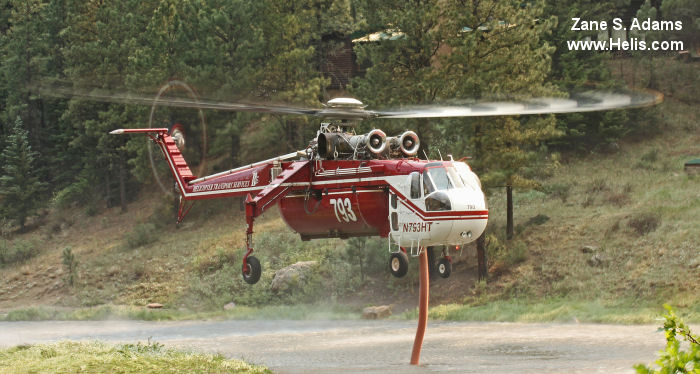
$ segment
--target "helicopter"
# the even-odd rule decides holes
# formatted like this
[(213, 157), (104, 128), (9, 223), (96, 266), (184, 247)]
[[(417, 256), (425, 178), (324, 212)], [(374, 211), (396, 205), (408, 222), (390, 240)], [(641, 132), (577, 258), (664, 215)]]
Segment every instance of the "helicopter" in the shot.
[(355, 126), (359, 121), (372, 118), (416, 118), (471, 117), (581, 112), (648, 106), (662, 101), (660, 94), (586, 92), (577, 97), (563, 98), (540, 98), (515, 102), (482, 102), (459, 105), (437, 106), (433, 105), (406, 107), (393, 110), (367, 110), (362, 101), (338, 96), (319, 108), (209, 101), (189, 98), (153, 99), (130, 95), (70, 94), (88, 99), (202, 109), (305, 115), (320, 118), (320, 129), (305, 149), (205, 176), (194, 175), (181, 151), (186, 144), (183, 125), (113, 130), (111, 134), (146, 134), (166, 158), (179, 198), (177, 222), (182, 222), (192, 206), (186, 204), (197, 200), (245, 196), (246, 248), (241, 270), (244, 281), (249, 284), (257, 284), (262, 272), (260, 261), (254, 255), (253, 235), (255, 220), (268, 209), (277, 205), (284, 222), (304, 240), (372, 236), (387, 238), (390, 253), (389, 266), (392, 275), (402, 278), (408, 271), (409, 256), (418, 256), (422, 251), (435, 246), (443, 246), (442, 257), (434, 265), (440, 277), (447, 278), (451, 274), (452, 259), (447, 248), (459, 249), (479, 238), (486, 228), (490, 213), (480, 180), (463, 158), (456, 160), (449, 154), (447, 161), (417, 158), (421, 140), (411, 129), (390, 137), (377, 128), (363, 134), (355, 134)]

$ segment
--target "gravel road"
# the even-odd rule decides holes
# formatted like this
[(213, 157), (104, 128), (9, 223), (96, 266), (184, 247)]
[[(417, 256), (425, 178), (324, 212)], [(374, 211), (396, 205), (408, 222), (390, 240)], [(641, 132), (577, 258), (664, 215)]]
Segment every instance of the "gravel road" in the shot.
[(664, 347), (664, 335), (651, 325), (629, 326), (586, 324), (550, 324), (447, 322), (429, 322), (419, 367), (411, 367), (409, 362), (416, 325), (415, 321), (194, 321), (172, 322), (108, 321), (50, 321), (46, 322), (0, 322), (0, 346), (68, 340), (99, 340), (109, 342), (133, 342), (151, 339), (172, 347), (215, 353), (267, 366), (277, 373), (423, 373), (443, 372), (464, 373), (633, 373), (632, 365), (636, 363), (649, 364), (657, 358), (656, 353)]

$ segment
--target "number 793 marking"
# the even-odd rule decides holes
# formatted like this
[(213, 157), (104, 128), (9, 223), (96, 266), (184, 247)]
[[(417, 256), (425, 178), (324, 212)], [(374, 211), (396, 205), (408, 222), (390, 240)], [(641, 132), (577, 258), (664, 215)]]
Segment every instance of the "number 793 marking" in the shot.
[(340, 198), (338, 199), (330, 199), (330, 204), (333, 205), (336, 218), (337, 218), (338, 222), (356, 222), (357, 218), (355, 214), (352, 209), (352, 204), (350, 198)]

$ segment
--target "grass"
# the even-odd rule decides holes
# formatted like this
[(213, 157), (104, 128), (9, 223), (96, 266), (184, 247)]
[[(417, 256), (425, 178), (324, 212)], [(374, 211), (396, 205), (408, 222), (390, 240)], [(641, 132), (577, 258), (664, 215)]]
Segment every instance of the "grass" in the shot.
[[(549, 300), (565, 300), (576, 307), (589, 303), (595, 306), (599, 300), (631, 300), (626, 307), (601, 309), (584, 307), (590, 311), (590, 320), (595, 320), (593, 312), (599, 312), (612, 322), (616, 312), (625, 317), (635, 313), (636, 299), (653, 309), (667, 302), (683, 309), (697, 310), (700, 300), (699, 270), (700, 236), (700, 196), (698, 192), (698, 177), (683, 173), (683, 162), (700, 154), (700, 135), (697, 118), (700, 113), (696, 105), (668, 100), (653, 110), (664, 115), (649, 113), (650, 121), (657, 121), (661, 135), (646, 139), (626, 139), (615, 154), (595, 154), (563, 164), (550, 178), (543, 181), (545, 185), (570, 186), (566, 201), (555, 193), (559, 188), (545, 188), (547, 197), (524, 191), (515, 191), (515, 224), (522, 224), (544, 213), (551, 219), (539, 225), (522, 225), (523, 229), (513, 241), (507, 243), (508, 250), (524, 244), (526, 260), (514, 266), (506, 266), (490, 279), (486, 292), (494, 305), (506, 305), (512, 300), (526, 300), (522, 305), (549, 305)], [(493, 189), (489, 202), (491, 208), (489, 230), (499, 236), (499, 243), (503, 243), (505, 220), (505, 192)], [(576, 313), (563, 308), (553, 317), (566, 319)], [(584, 253), (583, 246), (593, 246), (600, 249), (595, 253)], [(480, 307), (466, 314), (479, 318)], [(527, 316), (529, 308), (516, 312)], [(631, 318), (649, 321), (649, 316)], [(525, 317), (501, 317), (512, 320)], [(640, 159), (643, 166), (636, 166)]]
[(276, 305), (257, 307), (238, 306), (229, 310), (205, 311), (194, 311), (175, 309), (148, 309), (141, 307), (118, 305), (103, 305), (94, 307), (73, 309), (62, 309), (50, 307), (34, 307), (11, 310), (0, 320), (8, 321), (74, 320), (100, 320), (119, 319), (152, 321), (218, 319), (256, 320), (260, 319), (269, 320), (350, 320), (359, 318), (360, 312), (338, 304), (321, 304)]
[[(595, 300), (591, 301), (587, 300), (576, 301), (568, 299), (546, 299), (537, 301), (525, 300), (498, 300), (479, 305), (449, 304), (436, 306), (430, 309), (429, 318), (433, 320), (462, 321), (529, 322), (527, 323), (540, 322), (608, 323), (616, 324), (642, 324), (657, 323), (664, 311), (662, 306), (648, 303), (639, 304), (632, 300), (621, 300), (609, 301)], [(700, 322), (700, 308), (696, 305), (694, 309), (682, 310), (684, 319), (689, 322)], [(417, 318), (417, 309), (404, 314), (402, 318)]]
[(220, 355), (192, 353), (168, 349), (157, 343), (146, 343), (110, 345), (98, 342), (79, 343), (75, 342), (60, 342), (52, 344), (24, 345), (0, 350), (0, 372), (9, 374), (20, 373), (68, 373), (85, 372), (136, 373), (219, 373), (271, 373), (266, 367), (254, 366), (238, 360), (229, 360)]

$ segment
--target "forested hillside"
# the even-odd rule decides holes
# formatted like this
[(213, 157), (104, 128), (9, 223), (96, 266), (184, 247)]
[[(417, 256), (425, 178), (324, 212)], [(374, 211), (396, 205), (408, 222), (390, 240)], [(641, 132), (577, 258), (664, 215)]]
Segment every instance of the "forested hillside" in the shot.
[[(501, 186), (513, 186), (521, 198), (536, 206), (555, 199), (584, 206), (611, 205), (623, 210), (646, 199), (633, 176), (621, 183), (609, 174), (578, 180), (562, 171), (586, 157), (596, 160), (603, 155), (661, 172), (667, 170), (680, 173), (678, 155), (663, 154), (666, 131), (685, 133), (678, 138), (697, 139), (698, 61), (679, 61), (677, 52), (626, 52), (568, 51), (565, 41), (597, 36), (596, 32), (571, 31), (571, 17), (600, 20), (637, 15), (661, 20), (682, 17), (686, 32), (657, 32), (654, 37), (692, 41), (700, 32), (700, 8), (694, 0), (618, 0), (597, 5), (585, 0), (512, 1), (508, 0), (454, 1), (340, 0), (259, 1), (185, 0), (144, 1), (0, 0), (0, 250), (0, 267), (18, 277), (40, 255), (55, 267), (51, 281), (31, 296), (50, 295), (55, 302), (60, 289), (73, 294), (64, 304), (142, 303), (150, 299), (218, 308), (230, 294), (239, 292), (243, 304), (260, 305), (272, 298), (268, 291), (254, 293), (229, 282), (244, 234), (237, 200), (197, 208), (184, 227), (213, 226), (189, 236), (173, 228), (172, 197), (161, 197), (155, 182), (144, 137), (110, 136), (112, 129), (183, 124), (191, 134), (192, 148), (184, 154), (194, 169), (207, 174), (305, 148), (319, 127), (316, 119), (299, 116), (157, 108), (142, 105), (90, 101), (72, 96), (69, 92), (133, 93), (153, 98), (169, 80), (185, 81), (194, 91), (166, 92), (232, 102), (283, 103), (317, 107), (335, 96), (354, 96), (373, 108), (507, 98), (562, 96), (574, 88), (649, 88), (661, 90), (674, 103), (669, 107), (574, 114), (460, 119), (373, 120), (361, 122), (358, 132), (378, 127), (390, 134), (413, 128), (421, 138), (421, 155), (438, 158), (442, 155), (467, 156), (492, 198), (493, 223), (488, 228), (492, 273), (500, 277), (507, 292), (539, 296), (582, 295), (587, 282), (561, 285), (567, 290), (522, 290), (512, 273), (505, 270), (526, 260), (531, 238), (506, 242), (498, 211), (504, 208)], [(273, 230), (267, 239), (277, 257), (267, 254), (272, 269), (313, 255), (326, 260), (332, 274), (345, 274), (348, 278), (334, 277), (331, 292), (337, 296), (368, 286), (364, 272), (381, 273), (385, 258), (368, 255), (369, 247), (381, 252), (384, 242), (353, 241), (350, 245), (326, 240), (312, 250)], [(691, 226), (672, 227), (681, 232), (672, 244), (697, 253), (697, 242), (684, 236), (697, 231), (697, 198), (686, 185), (681, 195), (689, 201)], [(609, 227), (634, 227), (635, 210), (603, 221)], [(558, 280), (565, 275), (540, 267), (536, 277), (531, 270), (522, 277), (536, 284), (546, 277)], [(352, 55), (349, 79), (337, 79), (337, 60)], [(102, 260), (140, 262), (126, 274)], [(632, 150), (640, 139), (663, 142), (641, 154)], [(154, 256), (167, 259), (157, 271), (143, 263)], [(519, 235), (545, 222), (520, 222)], [(698, 156), (699, 150), (691, 144), (684, 147), (682, 157)], [(621, 160), (621, 145), (642, 160)], [(232, 219), (231, 225), (212, 224), (212, 216)], [(362, 38), (378, 31), (387, 36), (371, 42)], [(608, 228), (616, 246), (626, 241)], [(329, 260), (339, 245), (345, 257)], [(697, 265), (678, 276), (697, 276)], [(549, 243), (536, 256), (553, 254)], [(674, 185), (665, 185), (666, 192), (674, 199)], [(533, 216), (540, 212), (531, 206), (522, 209)], [(657, 205), (641, 203), (645, 214)], [(697, 289), (684, 284), (683, 296)], [(355, 277), (357, 258), (363, 273)], [(607, 264), (620, 253), (602, 258)], [(460, 301), (446, 293), (444, 301)], [(683, 117), (675, 123), (669, 113)], [(85, 289), (70, 291), (74, 283)], [(560, 220), (576, 219), (561, 213)], [(266, 223), (277, 229), (278, 221)], [(145, 246), (151, 253), (137, 252)]]
[[(592, 5), (574, 0), (566, 3), (491, 1), (445, 3), (359, 0), (299, 1), (284, 4), (277, 1), (136, 1), (132, 2), (57, 1), (2, 2), (0, 112), (0, 149), (6, 149), (19, 119), (33, 153), (33, 201), (21, 213), (29, 216), (52, 203), (62, 207), (75, 203), (95, 211), (115, 205), (126, 206), (152, 178), (143, 139), (108, 136), (110, 129), (147, 126), (150, 107), (92, 102), (43, 94), (38, 87), (57, 83), (78, 92), (96, 89), (136, 92), (155, 97), (159, 87), (173, 78), (185, 81), (204, 98), (302, 104), (314, 107), (344, 91), (375, 107), (409, 104), (442, 103), (462, 99), (540, 96), (561, 93), (573, 84), (594, 83), (604, 86), (619, 85), (604, 62), (611, 56), (596, 52), (569, 52), (563, 46), (563, 39), (585, 37), (567, 32), (569, 15), (576, 10), (590, 18), (606, 19), (640, 4)], [(618, 111), (584, 115), (449, 120), (378, 121), (362, 124), (365, 128), (382, 127), (391, 132), (411, 128), (418, 131), (427, 154), (437, 158), (437, 152), (469, 155), (487, 183), (532, 186), (522, 167), (549, 156), (545, 145), (556, 145), (557, 150), (603, 147), (633, 129), (637, 112)], [(211, 141), (205, 155), (191, 155), (193, 164), (208, 159), (209, 172), (304, 148), (319, 125), (306, 117), (206, 112), (207, 133)], [(402, 36), (373, 43), (353, 43), (358, 70), (347, 87), (331, 90), (327, 62), (352, 38), (391, 28), (400, 30)], [(201, 124), (196, 111), (170, 111), (158, 117), (162, 122), (181, 121), (197, 133)], [(4, 218), (23, 227), (24, 219), (3, 209)]]

